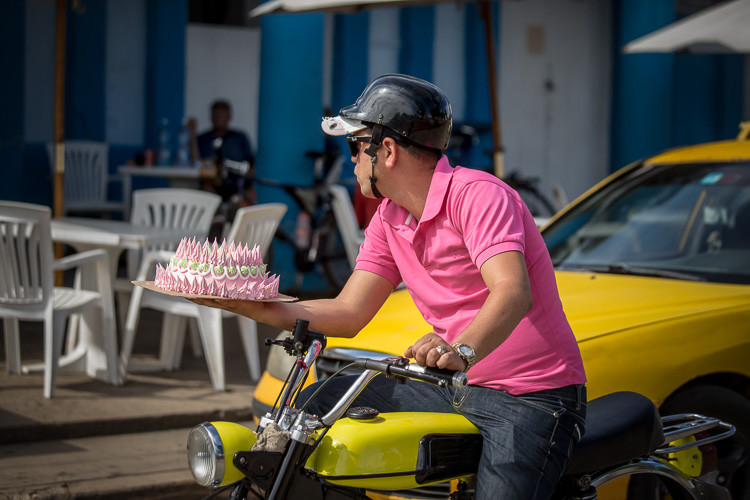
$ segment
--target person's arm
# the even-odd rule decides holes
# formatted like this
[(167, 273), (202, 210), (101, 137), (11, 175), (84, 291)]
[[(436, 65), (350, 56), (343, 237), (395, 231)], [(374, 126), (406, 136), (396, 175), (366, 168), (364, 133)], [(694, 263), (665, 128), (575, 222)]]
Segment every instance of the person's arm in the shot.
[[(531, 308), (533, 302), (528, 275), (523, 255), (517, 251), (508, 251), (489, 258), (482, 266), (480, 271), (489, 291), (488, 297), (473, 320), (453, 342), (471, 345), (476, 354), (476, 363), (488, 355), (504, 342)], [(413, 357), (419, 365), (458, 370), (465, 370), (466, 364), (444, 340), (434, 333), (430, 333), (421, 338), (404, 353), (406, 357)], [(435, 348), (440, 345), (447, 348), (448, 352), (441, 356)]]
[(355, 271), (337, 297), (330, 299), (320, 299), (296, 302), (264, 302), (237, 300), (191, 299), (195, 303), (206, 306), (221, 308), (253, 319), (259, 322), (290, 331), (298, 318), (310, 320), (310, 328), (321, 332), (328, 336), (343, 337), (354, 337), (374, 316), (394, 289), (393, 285), (388, 279), (366, 271)]
[(191, 162), (202, 160), (198, 146), (197, 137), (197, 121), (194, 117), (190, 117), (187, 122), (187, 126), (189, 134), (189, 146), (190, 158)]

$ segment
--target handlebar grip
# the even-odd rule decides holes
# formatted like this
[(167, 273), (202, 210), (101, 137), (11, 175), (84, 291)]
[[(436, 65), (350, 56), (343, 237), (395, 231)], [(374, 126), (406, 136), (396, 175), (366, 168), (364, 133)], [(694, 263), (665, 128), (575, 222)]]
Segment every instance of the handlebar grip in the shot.
[(443, 387), (451, 386), (457, 389), (462, 389), (466, 387), (468, 383), (468, 376), (463, 372), (421, 366), (417, 364), (413, 363), (403, 367), (389, 362), (363, 358), (355, 361), (355, 365), (362, 368), (376, 370), (386, 374), (402, 376), (422, 381)]
[[(410, 374), (419, 373), (425, 377), (433, 378), (439, 381), (437, 385), (444, 387), (447, 385), (457, 389), (464, 389), (468, 384), (468, 377), (466, 373), (460, 371), (456, 371), (436, 368), (434, 367), (424, 367), (418, 364), (412, 363), (407, 368)], [(430, 380), (420, 379), (423, 380), (428, 381)]]

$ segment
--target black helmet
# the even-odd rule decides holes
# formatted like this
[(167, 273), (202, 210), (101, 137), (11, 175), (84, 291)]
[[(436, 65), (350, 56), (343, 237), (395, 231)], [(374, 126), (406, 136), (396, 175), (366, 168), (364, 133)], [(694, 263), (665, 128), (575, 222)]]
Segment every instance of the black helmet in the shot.
[(341, 135), (355, 131), (352, 122), (358, 122), (374, 128), (379, 124), (390, 130), (384, 131), (384, 135), (398, 135), (420, 146), (440, 151), (447, 147), (452, 127), (452, 113), (450, 104), (444, 93), (436, 86), (426, 81), (410, 76), (398, 74), (386, 74), (372, 81), (353, 105), (341, 109), (338, 117), (323, 122), (323, 130), (330, 135)]

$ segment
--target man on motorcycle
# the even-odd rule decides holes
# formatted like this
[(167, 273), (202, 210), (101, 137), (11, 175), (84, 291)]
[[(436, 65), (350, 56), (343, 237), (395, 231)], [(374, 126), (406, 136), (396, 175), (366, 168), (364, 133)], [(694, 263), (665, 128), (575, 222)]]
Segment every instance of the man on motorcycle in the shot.
[[(287, 303), (195, 299), (196, 303), (223, 308), (290, 331), (297, 318), (309, 320), (311, 328), (332, 336), (354, 337), (374, 316), (396, 286), (403, 281), (432, 330), (404, 352), (421, 365), (468, 372), (470, 387), (460, 391), (424, 384), (399, 384), (392, 378), (376, 377), (353, 404), (373, 407), (382, 412), (403, 411), (459, 412), (477, 426), (484, 437), (475, 498), (549, 498), (585, 428), (585, 374), (577, 344), (562, 309), (548, 252), (531, 215), (517, 193), (489, 173), (450, 165), (444, 154), (453, 124), (450, 104), (440, 88), (422, 80), (403, 75), (384, 75), (374, 80), (354, 104), (342, 109), (337, 117), (323, 118), (322, 128), (328, 135), (346, 135), (362, 194), (372, 198), (385, 198), (369, 225), (353, 274), (337, 298)], [(331, 382), (306, 410), (322, 415), (352, 383), (345, 376)]]

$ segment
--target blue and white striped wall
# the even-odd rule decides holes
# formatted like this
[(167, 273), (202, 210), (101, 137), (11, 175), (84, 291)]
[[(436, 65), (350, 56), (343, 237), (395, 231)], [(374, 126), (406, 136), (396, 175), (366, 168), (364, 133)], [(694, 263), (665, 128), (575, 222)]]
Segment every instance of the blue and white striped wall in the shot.
[[(634, 160), (676, 145), (733, 137), (743, 114), (743, 96), (748, 94), (743, 55), (703, 56), (676, 54), (622, 54), (620, 48), (628, 41), (675, 21), (674, 0), (520, 0), (493, 3), (501, 125), (507, 170), (540, 177), (545, 192), (559, 184), (571, 198), (610, 172)], [(474, 4), (445, 3), (440, 5), (376, 10), (347, 15), (302, 14), (265, 16), (261, 21), (260, 47), (247, 47), (260, 52), (257, 123), (253, 123), (259, 175), (307, 184), (313, 175), (305, 151), (323, 149), (325, 140), (318, 124), (325, 105), (335, 111), (353, 102), (371, 79), (385, 72), (404, 72), (433, 81), (444, 89), (452, 101), (456, 121), (490, 127), (484, 28)], [(68, 3), (65, 97), (65, 137), (71, 139), (105, 140), (111, 144), (110, 164), (112, 169), (145, 148), (155, 148), (158, 124), (163, 116), (176, 125), (185, 115), (187, 0), (85, 0)], [(2, 55), (0, 147), (4, 183), (0, 183), (0, 198), (52, 204), (51, 176), (45, 145), (52, 137), (56, 1), (3, 0), (0, 4), (0, 50)], [(489, 167), (490, 133), (485, 132), (477, 149), (465, 160), (472, 166)], [(260, 201), (284, 200), (280, 192), (266, 189), (259, 193)], [(222, 79), (221, 72), (208, 77)]]

